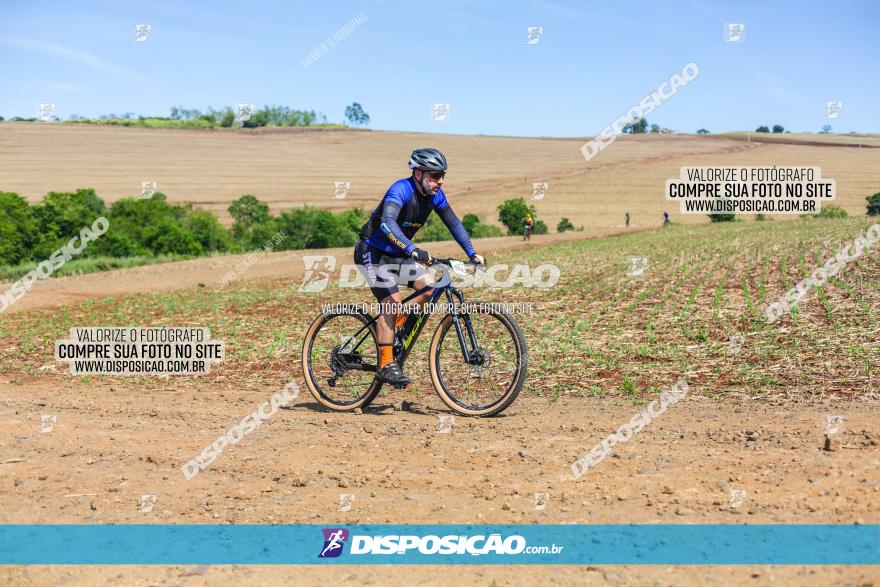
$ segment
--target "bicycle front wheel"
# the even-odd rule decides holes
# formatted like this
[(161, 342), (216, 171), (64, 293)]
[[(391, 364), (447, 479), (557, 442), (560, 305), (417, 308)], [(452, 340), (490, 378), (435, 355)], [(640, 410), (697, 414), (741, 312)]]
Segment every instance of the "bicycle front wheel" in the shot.
[(439, 324), (432, 338), (429, 353), (430, 372), (433, 384), (442, 401), (454, 411), (467, 416), (490, 416), (500, 413), (512, 404), (523, 387), (527, 375), (528, 351), (524, 335), (515, 320), (496, 304), (472, 302), (465, 305), (462, 312), (457, 314), (462, 336), (471, 356), (470, 361), (466, 362), (452, 314), (447, 315)]

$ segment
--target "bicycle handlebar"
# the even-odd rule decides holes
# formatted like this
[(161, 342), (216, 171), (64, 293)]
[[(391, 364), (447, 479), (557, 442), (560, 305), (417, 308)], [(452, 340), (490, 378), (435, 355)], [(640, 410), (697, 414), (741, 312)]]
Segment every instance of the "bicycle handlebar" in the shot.
[(437, 264), (441, 264), (451, 268), (453, 263), (459, 263), (463, 265), (468, 265), (474, 267), (484, 267), (484, 265), (479, 264), (468, 261), (462, 261), (452, 258), (438, 258), (432, 257), (429, 262), (426, 266), (432, 266)]

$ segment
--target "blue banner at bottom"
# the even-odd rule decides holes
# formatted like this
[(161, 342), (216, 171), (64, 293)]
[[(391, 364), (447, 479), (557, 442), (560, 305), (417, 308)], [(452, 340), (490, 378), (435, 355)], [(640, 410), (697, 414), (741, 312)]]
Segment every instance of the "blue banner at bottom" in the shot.
[(768, 564), (855, 565), (880, 564), (880, 525), (486, 525), (0, 525), (0, 564), (441, 564)]

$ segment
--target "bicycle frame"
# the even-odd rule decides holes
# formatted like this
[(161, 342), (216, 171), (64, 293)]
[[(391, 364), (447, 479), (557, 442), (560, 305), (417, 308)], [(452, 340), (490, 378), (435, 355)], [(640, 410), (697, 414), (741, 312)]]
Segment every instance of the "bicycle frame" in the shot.
[[(471, 356), (477, 348), (477, 343), (469, 315), (465, 313), (460, 315), (456, 313), (450, 313), (465, 363), (469, 365), (472, 361)], [(408, 318), (404, 325), (401, 335), (403, 347), (397, 363), (402, 366), (427, 323), (429, 317), (435, 312), (419, 312), (414, 323)], [(445, 285), (438, 287), (426, 286), (417, 290), (402, 300), (402, 304), (412, 300), (417, 296), (430, 289), (435, 289), (427, 302), (432, 308), (441, 295), (445, 294), (450, 307), (454, 306), (453, 295), (457, 298), (459, 304), (464, 305), (464, 295), (452, 285), (451, 281)], [(355, 339), (379, 319), (377, 315), (361, 327), (350, 339)], [(369, 334), (365, 334), (349, 352), (355, 352), (367, 338)], [(467, 332), (467, 342), (462, 326), (462, 321)]]

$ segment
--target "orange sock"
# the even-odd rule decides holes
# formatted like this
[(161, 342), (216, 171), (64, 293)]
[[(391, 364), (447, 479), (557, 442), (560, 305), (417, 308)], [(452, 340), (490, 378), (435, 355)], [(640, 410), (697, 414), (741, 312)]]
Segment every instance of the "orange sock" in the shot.
[(402, 313), (398, 315), (397, 316), (395, 320), (395, 328), (398, 328), (402, 327), (406, 320), (407, 316), (407, 314)]
[(393, 349), (392, 345), (387, 345), (379, 344), (380, 354), (380, 360), (379, 369), (383, 368), (393, 361)]

